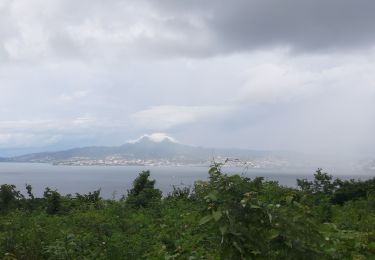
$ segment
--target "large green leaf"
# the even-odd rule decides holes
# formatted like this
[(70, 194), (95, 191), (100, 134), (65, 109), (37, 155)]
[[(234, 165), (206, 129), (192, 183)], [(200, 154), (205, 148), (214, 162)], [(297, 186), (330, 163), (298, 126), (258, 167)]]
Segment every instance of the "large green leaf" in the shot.
[(218, 210), (219, 211), (214, 211), (212, 212), (212, 216), (216, 222), (217, 221), (220, 220), (222, 216), (222, 212)]
[(199, 222), (199, 225), (202, 225), (212, 220), (212, 215), (206, 215), (208, 216), (204, 216)]

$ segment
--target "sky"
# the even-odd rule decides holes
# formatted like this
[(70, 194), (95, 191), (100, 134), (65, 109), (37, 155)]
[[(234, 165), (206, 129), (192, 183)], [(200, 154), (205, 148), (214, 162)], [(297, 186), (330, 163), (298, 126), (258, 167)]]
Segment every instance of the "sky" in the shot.
[(374, 155), (375, 149), (375, 21), (373, 0), (316, 0), (312, 1), (290, 0), (208, 0), (202, 1), (146, 0), (0, 0), (0, 157), (34, 151), (55, 150), (91, 145), (119, 145), (145, 134), (164, 133), (183, 143), (211, 147), (234, 147), (267, 150), (286, 150), (343, 155)]

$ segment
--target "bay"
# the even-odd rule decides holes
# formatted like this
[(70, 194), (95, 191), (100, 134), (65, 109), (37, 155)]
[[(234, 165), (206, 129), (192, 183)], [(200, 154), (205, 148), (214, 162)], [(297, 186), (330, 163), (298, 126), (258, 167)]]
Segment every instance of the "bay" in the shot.
[[(206, 180), (208, 176), (208, 167), (186, 166), (157, 166), (153, 167), (149, 166), (70, 166), (33, 163), (0, 163), (0, 184), (13, 184), (17, 186), (17, 189), (25, 193), (25, 184), (31, 184), (33, 188), (33, 193), (38, 197), (42, 195), (45, 188), (57, 189), (61, 194), (74, 194), (77, 192), (81, 194), (101, 188), (101, 195), (105, 198), (120, 198), (127, 190), (131, 188), (134, 180), (142, 170), (151, 170), (151, 179), (156, 179), (156, 186), (163, 191), (163, 195), (167, 195), (175, 186), (179, 187), (184, 186), (192, 186), (196, 180)], [(237, 173), (252, 178), (259, 176), (263, 177), (267, 180), (272, 180), (277, 181), (282, 185), (295, 187), (297, 178), (303, 178), (312, 179), (315, 169), (308, 168), (298, 169), (248, 169), (237, 167), (239, 168), (223, 168), (223, 171), (230, 174)], [(374, 172), (354, 172), (336, 169), (329, 169), (329, 173), (344, 179), (354, 178), (367, 179), (374, 176)]]

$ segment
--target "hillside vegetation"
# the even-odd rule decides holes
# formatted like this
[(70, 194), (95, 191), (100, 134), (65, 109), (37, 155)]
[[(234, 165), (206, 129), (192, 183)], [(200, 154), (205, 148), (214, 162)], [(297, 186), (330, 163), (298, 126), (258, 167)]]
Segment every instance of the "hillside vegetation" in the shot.
[(260, 178), (251, 179), (240, 175), (227, 175), (223, 173), (220, 164), (215, 164), (209, 169), (209, 180), (196, 182), (193, 188), (176, 188), (169, 194), (162, 196), (161, 191), (155, 188), (155, 181), (150, 180), (150, 171), (142, 172), (134, 181), (132, 189), (120, 200), (105, 200), (100, 197), (100, 190), (86, 194), (62, 195), (57, 191), (46, 188), (43, 198), (34, 197), (31, 186), (27, 186), (27, 196), (22, 195), (14, 185), (3, 184), (0, 188), (0, 254), (3, 259), (375, 259), (375, 178), (365, 181), (335, 179), (318, 168), (313, 181), (297, 180), (297, 188), (282, 187), (276, 182), (268, 182)]

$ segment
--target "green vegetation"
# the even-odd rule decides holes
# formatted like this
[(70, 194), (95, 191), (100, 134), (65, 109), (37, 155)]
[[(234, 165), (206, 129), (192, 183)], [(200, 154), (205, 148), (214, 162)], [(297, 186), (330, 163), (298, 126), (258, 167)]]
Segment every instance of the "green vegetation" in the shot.
[(316, 172), (314, 181), (297, 180), (297, 188), (282, 187), (276, 182), (268, 182), (260, 178), (251, 179), (240, 175), (227, 175), (222, 172), (220, 163), (210, 167), (208, 181), (198, 181), (193, 188), (174, 188), (172, 192), (163, 198), (161, 192), (154, 187), (155, 181), (149, 180), (150, 172), (146, 171), (139, 174), (128, 194), (118, 201), (101, 199), (99, 190), (83, 195), (79, 194), (63, 196), (56, 191), (46, 188), (43, 198), (38, 198), (33, 195), (31, 186), (27, 185), (27, 197), (17, 191), (14, 185), (0, 185), (0, 255), (5, 259), (375, 259), (375, 178), (365, 181), (346, 181), (335, 179), (320, 169)]

